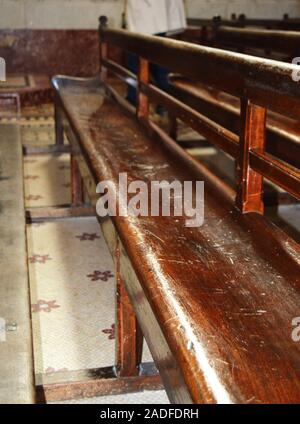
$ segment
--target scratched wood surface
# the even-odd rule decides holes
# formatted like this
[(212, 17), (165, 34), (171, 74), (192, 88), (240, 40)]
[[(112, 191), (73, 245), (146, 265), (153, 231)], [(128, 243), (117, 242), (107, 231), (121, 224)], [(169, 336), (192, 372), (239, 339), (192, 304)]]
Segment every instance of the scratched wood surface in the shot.
[(23, 190), (23, 172), (21, 143), (18, 125), (9, 124), (0, 126), (0, 255), (0, 318), (2, 318), (2, 340), (0, 337), (0, 404), (13, 403), (34, 403), (34, 389), (32, 345), (28, 277), (26, 253), (24, 197)]
[[(95, 182), (109, 179), (117, 183), (120, 172), (127, 172), (129, 181), (142, 180), (149, 184), (151, 180), (186, 181), (203, 179), (206, 183), (205, 198), (205, 224), (199, 228), (186, 228), (184, 218), (151, 217), (145, 218), (112, 218), (123, 247), (124, 252), (138, 279), (131, 278), (123, 268), (123, 277), (143, 330), (171, 400), (201, 403), (300, 403), (300, 345), (292, 340), (292, 319), (300, 313), (300, 247), (293, 240), (259, 214), (253, 213), (242, 215), (222, 192), (211, 184), (200, 171), (184, 162), (182, 154), (153, 134), (150, 138), (145, 129), (113, 98), (105, 96), (103, 87), (96, 82), (89, 82), (58, 79), (55, 84), (60, 93), (61, 104), (71, 125), (78, 156), (82, 155)], [(167, 341), (157, 350), (157, 335)]]

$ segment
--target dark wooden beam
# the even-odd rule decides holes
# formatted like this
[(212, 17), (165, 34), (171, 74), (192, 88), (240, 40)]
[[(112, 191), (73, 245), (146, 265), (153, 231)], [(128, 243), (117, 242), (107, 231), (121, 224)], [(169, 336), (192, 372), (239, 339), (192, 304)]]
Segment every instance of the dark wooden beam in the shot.
[(96, 216), (95, 208), (82, 206), (83, 207), (51, 207), (31, 208), (26, 210), (26, 219), (28, 223), (32, 223), (41, 221), (54, 220), (77, 217), (91, 217)]
[(65, 145), (53, 144), (54, 145), (42, 146), (36, 146), (24, 145), (23, 148), (23, 153), (25, 156), (32, 155), (51, 154), (55, 154), (70, 153), (70, 147), (69, 145)]
[(153, 364), (148, 363), (142, 365), (140, 371), (140, 375), (131, 377), (117, 377), (115, 371), (115, 367), (109, 367), (98, 369), (69, 372), (41, 375), (37, 375), (37, 402), (41, 403), (62, 401), (112, 395), (133, 393), (146, 390), (162, 390), (163, 386), (159, 375)]

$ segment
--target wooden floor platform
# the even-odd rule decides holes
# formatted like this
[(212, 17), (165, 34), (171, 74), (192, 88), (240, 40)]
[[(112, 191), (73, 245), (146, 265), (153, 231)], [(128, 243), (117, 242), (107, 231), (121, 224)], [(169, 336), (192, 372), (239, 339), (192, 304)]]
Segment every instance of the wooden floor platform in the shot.
[(11, 403), (17, 404), (34, 402), (35, 395), (33, 371), (33, 361), (31, 327), (28, 275), (26, 252), (25, 220), (22, 166), (22, 150), (19, 129), (18, 125), (9, 124), (0, 126), (0, 260), (0, 365), (0, 404)]

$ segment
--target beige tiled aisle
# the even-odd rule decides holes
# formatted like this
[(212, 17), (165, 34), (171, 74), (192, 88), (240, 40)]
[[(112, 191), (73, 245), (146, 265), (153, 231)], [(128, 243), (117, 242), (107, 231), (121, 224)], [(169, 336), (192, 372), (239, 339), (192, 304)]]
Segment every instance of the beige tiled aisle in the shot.
[[(105, 243), (99, 226), (95, 218), (77, 218), (51, 222), (28, 225), (27, 232), (35, 359), (35, 367), (37, 375), (53, 374), (63, 371), (73, 371), (113, 365), (115, 349), (114, 306), (115, 280), (113, 263)], [(65, 154), (56, 156), (46, 155), (24, 157), (25, 199), (27, 207), (55, 206), (70, 204), (70, 169), (69, 156)], [(29, 118), (21, 120), (23, 144), (40, 145), (53, 143), (53, 123), (47, 115), (44, 119)], [(70, 403), (143, 403), (169, 403), (165, 391), (151, 392), (74, 401)], [(151, 361), (151, 355), (146, 345), (144, 351), (144, 361)]]
[(113, 365), (114, 349), (114, 269), (112, 260), (106, 247), (96, 219), (73, 219), (28, 226), (29, 266), (35, 349), (36, 372), (41, 373), (55, 372), (65, 370), (76, 370)]

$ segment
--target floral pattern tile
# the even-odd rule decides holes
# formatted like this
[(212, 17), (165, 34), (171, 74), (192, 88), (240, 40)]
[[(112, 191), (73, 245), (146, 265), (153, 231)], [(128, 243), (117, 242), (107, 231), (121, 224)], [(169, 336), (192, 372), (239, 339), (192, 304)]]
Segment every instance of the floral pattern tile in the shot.
[[(100, 234), (97, 219), (84, 218), (67, 220), (56, 222), (48, 222), (41, 226), (28, 225), (27, 231), (29, 248), (29, 264), (36, 362), (36, 372), (41, 373), (50, 368), (75, 370), (113, 365), (114, 361), (114, 345), (112, 335), (102, 332), (108, 328), (112, 333), (115, 313), (114, 304), (115, 285), (114, 280), (114, 265), (103, 238)], [(77, 236), (83, 234), (94, 234), (99, 236), (92, 241), (83, 243)], [(104, 269), (95, 275), (96, 282), (87, 276), (96, 269)], [(95, 284), (98, 280), (102, 284)]]
[(25, 207), (60, 206), (70, 204), (71, 200), (70, 169), (70, 156), (66, 154), (56, 156), (46, 155), (38, 155), (33, 157), (24, 157), (24, 172), (25, 194)]

